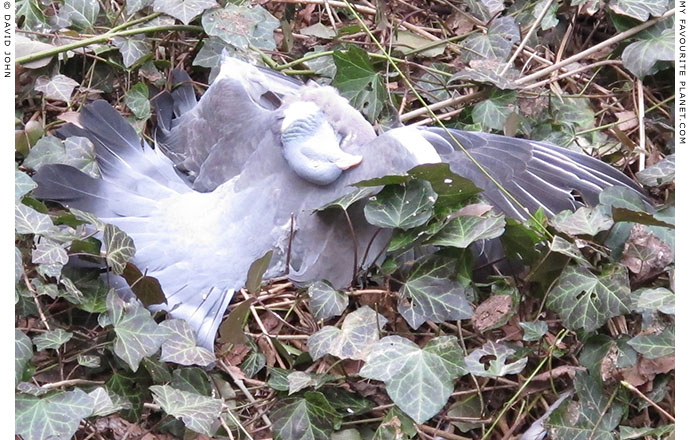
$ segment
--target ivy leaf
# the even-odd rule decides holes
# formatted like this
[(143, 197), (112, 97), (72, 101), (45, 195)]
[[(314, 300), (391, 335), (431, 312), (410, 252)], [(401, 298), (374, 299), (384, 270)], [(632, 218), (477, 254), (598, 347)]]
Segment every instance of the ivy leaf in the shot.
[(277, 440), (330, 440), (330, 436), (334, 429), (340, 425), (341, 418), (322, 393), (318, 392), (306, 392), (302, 397), (291, 397), (279, 400), (276, 409), (272, 411), (271, 416), (272, 424), (271, 428), (273, 436)]
[(41, 351), (47, 349), (54, 349), (56, 350), (72, 338), (73, 334), (62, 329), (60, 328), (54, 330), (48, 331), (37, 336), (33, 340), (37, 351)]
[(53, 136), (45, 136), (38, 141), (34, 147), (30, 150), (29, 154), (25, 160), (24, 165), (37, 170), (43, 166), (49, 164), (63, 164), (71, 166), (78, 169), (88, 175), (95, 178), (100, 177), (100, 171), (97, 162), (93, 144), (88, 138), (76, 136), (69, 137), (63, 141)]
[(537, 18), (543, 11), (543, 9), (549, 5), (549, 7), (542, 20), (540, 24), (541, 30), (544, 31), (554, 28), (558, 25), (559, 21), (556, 14), (560, 6), (556, 3), (550, 2), (547, 0), (540, 0), (534, 7), (532, 11), (532, 17)]
[(397, 406), (417, 423), (423, 423), (438, 413), (445, 405), (453, 390), (454, 379), (467, 373), (463, 359), (464, 355), (455, 337), (443, 336), (431, 339), (422, 350), (414, 343), (399, 336), (387, 336), (374, 345), (365, 365), (360, 371), (361, 377), (383, 381), (386, 385), (386, 390), (389, 396)]
[(336, 316), (340, 316), (347, 307), (349, 300), (347, 294), (339, 290), (334, 289), (330, 284), (324, 281), (318, 281), (310, 285), (307, 292), (310, 298), (309, 305), (313, 315), (318, 320), (324, 320)]
[(129, 90), (125, 95), (125, 103), (137, 119), (148, 119), (151, 114), (151, 110), (149, 98), (149, 90), (145, 83), (140, 81)]
[(208, 375), (203, 369), (196, 367), (190, 367), (188, 368), (181, 368), (174, 370), (170, 384), (175, 389), (201, 395), (204, 396), (211, 397), (212, 395), (211, 381)]
[(626, 342), (635, 350), (647, 359), (655, 359), (660, 357), (672, 355), (675, 351), (675, 333), (673, 329), (666, 328), (661, 333), (657, 334), (638, 335)]
[(351, 192), (316, 209), (317, 212), (332, 208), (338, 208), (343, 210), (347, 210), (350, 206), (358, 201), (367, 197), (371, 196), (376, 193), (376, 189), (372, 188), (365, 187), (361, 188), (358, 188)]
[(123, 231), (116, 226), (108, 224), (105, 227), (103, 235), (106, 254), (106, 261), (116, 274), (122, 274), (126, 268), (126, 264), (134, 255), (136, 251), (133, 240)]
[(441, 55), (445, 51), (446, 45), (423, 37), (408, 31), (399, 30), (393, 35), (392, 44), (394, 49), (401, 52), (405, 55), (413, 53), (421, 57), (426, 57), (433, 58)]
[[(50, 26), (39, 1), (35, 0), (20, 0), (16, 2), (16, 11), (17, 23), (22, 16), (24, 19), (22, 26), (23, 29), (38, 32), (51, 32)], [(49, 48), (39, 46), (40, 42), (27, 43), (29, 39), (21, 35), (17, 35), (17, 48), (16, 57), (19, 58), (23, 52), (31, 51), (32, 52), (38, 52)], [(34, 69), (42, 67), (48, 64), (52, 58), (48, 57), (44, 63), (38, 64), (32, 63), (30, 68)]]
[(17, 204), (15, 207), (15, 231), (20, 234), (45, 234), (55, 231), (56, 229), (52, 222), (51, 218), (46, 214), (41, 213), (23, 204)]
[(468, 62), (475, 60), (479, 60), (492, 59), (500, 61), (506, 61), (510, 55), (513, 44), (520, 40), (520, 33), (519, 28), (514, 18), (509, 17), (499, 17), (492, 21), (487, 30), (486, 34), (480, 33), (473, 34), (467, 37), (461, 44), (463, 61)]
[(212, 436), (215, 431), (212, 426), (217, 422), (221, 412), (222, 402), (220, 399), (216, 399), (185, 391), (179, 390), (167, 385), (155, 385), (148, 388), (151, 390), (154, 402), (161, 406), (166, 413), (182, 421), (188, 429), (204, 435)]
[(21, 381), (24, 373), (24, 369), (33, 356), (33, 346), (31, 340), (28, 336), (18, 329), (15, 329), (15, 386)]
[(332, 55), (337, 69), (333, 84), (340, 92), (342, 96), (348, 99), (351, 105), (361, 112), (371, 121), (375, 121), (382, 109), (386, 98), (386, 91), (380, 74), (373, 69), (366, 51), (352, 45), (345, 51), (337, 51)]
[(561, 237), (556, 235), (553, 240), (550, 246), (551, 251), (554, 252), (560, 253), (569, 257), (576, 261), (580, 265), (591, 269), (593, 267), (589, 261), (582, 255), (582, 253), (576, 244), (570, 242)]
[(106, 301), (109, 317), (114, 329), (116, 336), (114, 347), (115, 354), (127, 363), (133, 371), (137, 371), (139, 364), (144, 357), (154, 355), (168, 336), (168, 330), (158, 325), (152, 318), (150, 312), (143, 307), (138, 301), (126, 302), (119, 297), (112, 289), (108, 294)]
[(96, 0), (65, 0), (59, 14), (60, 16), (65, 18), (75, 27), (80, 30), (87, 30), (92, 28), (100, 11), (100, 3)]
[[(657, 25), (652, 28), (647, 32), (641, 35), (643, 38), (628, 45), (624, 50), (621, 57), (624, 66), (640, 79), (655, 72), (655, 65), (660, 61), (674, 61), (675, 35), (673, 27), (667, 28)], [(665, 5), (662, 12), (666, 10)], [(665, 0), (659, 0), (665, 2)]]
[(60, 392), (41, 398), (24, 394), (15, 395), (15, 432), (25, 440), (41, 440), (49, 438), (70, 438), (77, 430), (82, 419), (91, 415), (93, 411), (93, 399), (82, 390), (77, 389), (67, 392)]
[(229, 2), (222, 8), (216, 8), (206, 11), (202, 17), (202, 26), (209, 36), (216, 37), (238, 49), (245, 50), (252, 46), (267, 50), (275, 50), (276, 45), (273, 33), (280, 26), (280, 22), (261, 6), (250, 8), (233, 4)]
[(42, 92), (47, 99), (61, 101), (69, 103), (70, 102), (70, 98), (74, 90), (80, 84), (70, 78), (62, 74), (58, 74), (49, 79), (47, 76), (41, 76), (36, 79), (35, 88), (37, 91)]
[(15, 168), (15, 203), (19, 202), (23, 197), (37, 187), (37, 184), (25, 173)]
[(614, 399), (611, 403), (602, 386), (594, 378), (583, 372), (578, 372), (575, 377), (574, 384), (579, 401), (570, 400), (567, 404), (560, 405), (551, 415), (545, 423), (550, 438), (556, 439), (583, 440), (587, 439), (610, 440), (616, 438), (613, 431), (620, 424), (624, 411), (623, 405)]
[(568, 96), (564, 94), (561, 98), (552, 101), (553, 113), (553, 118), (563, 124), (571, 124), (581, 128), (592, 128), (594, 125), (594, 113), (588, 100)]
[(584, 206), (577, 209), (574, 213), (569, 211), (564, 211), (558, 214), (549, 221), (555, 229), (566, 234), (573, 235), (586, 235), (593, 236), (600, 232), (608, 230), (613, 226), (613, 220), (610, 216), (606, 214), (606, 207), (601, 205), (594, 207), (588, 207)]
[(319, 22), (314, 24), (303, 28), (298, 31), (302, 35), (313, 36), (318, 38), (327, 39), (331, 39), (336, 36), (336, 32), (332, 28), (328, 27), (321, 23)]
[(32, 252), (32, 263), (37, 264), (53, 264), (61, 266), (66, 265), (69, 259), (67, 252), (61, 244), (53, 240), (52, 240), (43, 237)]
[(636, 299), (634, 309), (639, 312), (658, 311), (667, 314), (675, 314), (675, 294), (671, 291), (662, 287), (657, 288), (647, 288), (639, 289), (631, 294)]
[(378, 332), (387, 322), (386, 318), (376, 312), (368, 306), (364, 306), (349, 314), (345, 317), (341, 330), (333, 326), (326, 326), (308, 338), (307, 345), (312, 359), (316, 360), (328, 354), (344, 359), (352, 359), (365, 360), (371, 347), (378, 339)]
[(586, 332), (591, 332), (599, 328), (610, 318), (630, 312), (632, 300), (627, 271), (623, 265), (612, 265), (604, 267), (600, 275), (596, 275), (586, 268), (575, 265), (569, 265), (563, 271), (548, 295), (547, 306), (558, 313), (566, 327), (573, 330), (583, 328)]
[(215, 356), (208, 349), (197, 346), (194, 332), (185, 320), (175, 319), (171, 319), (161, 323), (158, 327), (168, 330), (169, 334), (162, 344), (161, 361), (172, 362), (182, 365), (196, 365), (205, 366), (210, 364), (215, 361)]
[[(465, 362), (468, 372), (476, 376), (487, 377), (501, 377), (510, 374), (518, 374), (523, 370), (528, 360), (527, 356), (508, 364), (508, 360), (516, 351), (502, 344), (489, 341), (480, 348), (476, 349), (465, 358)], [(482, 357), (492, 357), (487, 368), (482, 361)]]
[(404, 297), (410, 300), (409, 306), (404, 301), (399, 301), (398, 310), (413, 329), (418, 328), (424, 321), (429, 320), (435, 322), (452, 321), (471, 318), (473, 312), (472, 307), (468, 301), (466, 289), (458, 282), (452, 278), (455, 272), (456, 261), (432, 256), (423, 259), (417, 263), (400, 290)]
[(153, 8), (155, 12), (162, 12), (180, 20), (183, 24), (187, 24), (204, 11), (217, 5), (216, 0), (153, 0)]
[(289, 386), (288, 395), (294, 394), (305, 388), (310, 387), (315, 387), (318, 383), (317, 379), (310, 374), (302, 371), (295, 371), (288, 374), (287, 378)]
[(609, 6), (615, 13), (628, 16), (643, 22), (649, 20), (650, 16), (657, 17), (662, 15), (668, 9), (668, 0), (612, 0)]
[(639, 182), (644, 185), (650, 187), (661, 186), (671, 182), (675, 179), (675, 154), (671, 154), (655, 164), (637, 173), (636, 176)]
[(417, 431), (415, 427), (414, 421), (402, 412), (397, 407), (393, 407), (388, 412), (375, 432), (371, 440), (405, 440), (417, 438)]
[(433, 245), (454, 247), (463, 249), (468, 247), (474, 242), (479, 240), (496, 238), (503, 234), (505, 226), (505, 216), (494, 216), (485, 217), (477, 216), (460, 216), (452, 220), (435, 235), (430, 238), (427, 243)]
[(102, 417), (116, 412), (122, 409), (129, 409), (132, 405), (128, 400), (118, 395), (114, 394), (111, 396), (104, 387), (98, 387), (88, 394), (93, 400), (93, 411), (92, 415), (98, 417)]
[(429, 182), (422, 180), (413, 180), (402, 184), (387, 186), (375, 196), (370, 198), (364, 209), (365, 217), (370, 224), (384, 228), (395, 228), (408, 229), (422, 225), (428, 221), (433, 214), (433, 207), (437, 197)]
[[(112, 42), (118, 49), (122, 55), (123, 63), (126, 68), (130, 68), (145, 56), (152, 52), (148, 42), (142, 34), (137, 36), (127, 37), (113, 37)], [(126, 96), (126, 102), (128, 106), (139, 119), (146, 119), (143, 117), (139, 117), (137, 113), (127, 102), (127, 94)], [(145, 94), (148, 103), (148, 88), (145, 88), (143, 93), (139, 92), (141, 94)], [(140, 103), (137, 107), (143, 107)]]
[[(502, 90), (512, 90), (520, 87), (514, 82), (519, 76), (519, 72), (510, 66), (505, 70), (506, 63), (491, 59), (477, 60), (470, 61), (469, 67), (459, 71), (452, 76), (450, 82), (465, 81), (469, 81), (474, 83), (491, 84)], [(502, 125), (498, 130), (504, 129)]]
[(523, 331), (523, 336), (522, 340), (529, 342), (533, 341), (537, 341), (541, 339), (548, 331), (548, 324), (544, 321), (537, 321), (535, 322), (520, 322), (519, 324)]
[(266, 366), (266, 359), (265, 355), (259, 352), (255, 349), (254, 347), (250, 353), (249, 353), (240, 366), (240, 368), (247, 378), (252, 378), (261, 370)]
[(507, 92), (499, 91), (493, 91), (487, 99), (474, 106), (472, 110), (472, 119), (474, 123), (479, 124), (486, 130), (504, 130), (508, 116), (516, 111), (516, 103), (517, 93), (512, 91)]
[(120, 415), (127, 420), (133, 423), (139, 420), (143, 406), (144, 399), (149, 399), (149, 394), (142, 385), (138, 376), (129, 374), (127, 375), (121, 373), (115, 372), (106, 383), (106, 388), (111, 395), (116, 395), (130, 403), (124, 409), (120, 411)]
[(126, 11), (127, 15), (131, 15), (140, 10), (153, 4), (153, 0), (126, 0)]

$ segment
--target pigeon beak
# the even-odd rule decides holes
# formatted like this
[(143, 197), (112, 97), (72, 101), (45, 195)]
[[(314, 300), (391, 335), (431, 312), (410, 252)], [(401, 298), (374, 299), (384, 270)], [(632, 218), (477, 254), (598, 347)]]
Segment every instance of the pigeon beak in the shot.
[(362, 160), (362, 156), (358, 155), (348, 155), (348, 156), (338, 160), (335, 163), (336, 166), (342, 170), (346, 170), (360, 164)]

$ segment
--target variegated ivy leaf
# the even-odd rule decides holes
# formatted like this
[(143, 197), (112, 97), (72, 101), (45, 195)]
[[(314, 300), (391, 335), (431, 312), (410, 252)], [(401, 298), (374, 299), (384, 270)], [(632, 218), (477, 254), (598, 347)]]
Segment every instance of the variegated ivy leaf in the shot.
[[(480, 348), (476, 349), (465, 358), (465, 363), (468, 371), (475, 376), (490, 377), (501, 377), (510, 374), (518, 374), (523, 370), (528, 361), (527, 357), (516, 360), (512, 362), (507, 361), (516, 351), (502, 344), (489, 341)], [(486, 366), (481, 359), (485, 357), (491, 357)]]
[(196, 365), (205, 366), (210, 364), (215, 361), (215, 356), (208, 349), (197, 346), (194, 332), (185, 320), (175, 319), (161, 322), (160, 327), (169, 331), (169, 335), (162, 345), (161, 360), (176, 363), (182, 365)]
[(162, 12), (180, 20), (182, 23), (187, 24), (204, 11), (217, 5), (216, 0), (153, 0), (153, 8), (155, 12)]
[(82, 419), (91, 415), (93, 411), (93, 398), (80, 389), (66, 392), (59, 392), (40, 397), (32, 396), (25, 394), (19, 394), (15, 396), (15, 433), (25, 440), (60, 439), (72, 438), (72, 436), (77, 430)]
[(214, 427), (221, 413), (222, 403), (221, 399), (216, 399), (185, 391), (179, 390), (167, 385), (155, 385), (148, 388), (152, 391), (154, 402), (161, 406), (166, 413), (181, 420), (187, 428), (198, 433), (210, 436), (214, 434)]
[(74, 89), (80, 84), (63, 74), (59, 74), (49, 78), (46, 76), (41, 76), (36, 79), (35, 89), (40, 92), (42, 92), (47, 99), (60, 101), (69, 102)]

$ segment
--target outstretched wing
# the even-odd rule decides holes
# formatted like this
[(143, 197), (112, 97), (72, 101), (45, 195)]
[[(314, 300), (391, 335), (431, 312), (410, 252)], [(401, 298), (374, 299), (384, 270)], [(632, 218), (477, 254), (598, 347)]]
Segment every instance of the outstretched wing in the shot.
[[(532, 213), (541, 207), (549, 217), (565, 209), (574, 210), (581, 206), (597, 204), (600, 192), (609, 186), (622, 186), (632, 189), (646, 198), (639, 186), (620, 171), (590, 156), (545, 143), (479, 132), (469, 132), (453, 129), (445, 130), (438, 127), (420, 128), (423, 136), (439, 151), (443, 161), (449, 163), (452, 171), (471, 180), (484, 190), (483, 195), (500, 211), (511, 217), (525, 219), (527, 215), (520, 205)], [(506, 191), (502, 191), (485, 173), (492, 176)], [(460, 148), (458, 143), (469, 152), (474, 161)], [(477, 166), (476, 161), (484, 170)]]

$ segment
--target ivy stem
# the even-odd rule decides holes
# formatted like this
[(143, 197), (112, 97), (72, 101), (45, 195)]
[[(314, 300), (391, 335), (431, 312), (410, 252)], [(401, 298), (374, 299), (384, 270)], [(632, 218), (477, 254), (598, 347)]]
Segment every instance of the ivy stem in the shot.
[(145, 34), (166, 31), (188, 31), (203, 32), (202, 26), (182, 25), (165, 25), (163, 26), (152, 26), (123, 30), (106, 32), (105, 34), (99, 35), (44, 51), (39, 52), (16, 59), (16, 64), (24, 64), (52, 56), (72, 50), (88, 46), (88, 45), (106, 42), (115, 37), (123, 37), (140, 34)]

